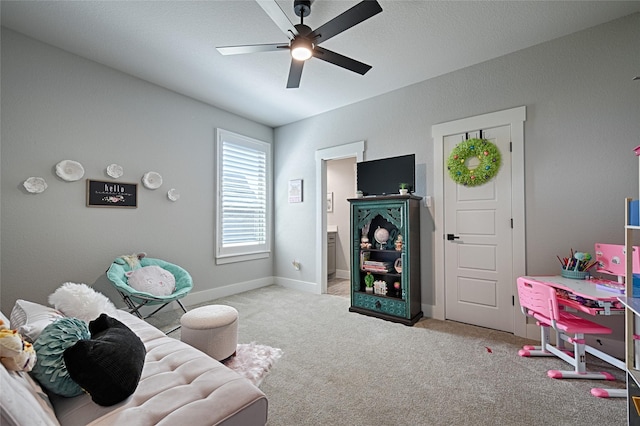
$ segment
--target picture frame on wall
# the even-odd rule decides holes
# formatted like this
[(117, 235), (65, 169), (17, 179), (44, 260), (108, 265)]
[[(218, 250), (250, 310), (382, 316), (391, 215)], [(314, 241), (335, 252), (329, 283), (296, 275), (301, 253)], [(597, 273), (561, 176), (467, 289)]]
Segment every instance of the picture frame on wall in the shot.
[(289, 203), (301, 203), (303, 200), (303, 179), (292, 179), (294, 180), (289, 180), (288, 185), (288, 197)]
[(333, 212), (333, 192), (328, 192), (327, 195), (327, 212)]
[(105, 207), (128, 208), (137, 208), (137, 183), (124, 183), (118, 182), (93, 180), (87, 179), (86, 194), (86, 203), (87, 207)]

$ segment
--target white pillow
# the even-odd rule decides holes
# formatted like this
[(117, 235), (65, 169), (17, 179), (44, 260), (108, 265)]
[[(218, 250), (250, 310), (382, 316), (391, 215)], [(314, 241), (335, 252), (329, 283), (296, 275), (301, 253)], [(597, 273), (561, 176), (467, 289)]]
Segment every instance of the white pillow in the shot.
[(156, 265), (150, 265), (126, 273), (128, 280), (128, 285), (138, 291), (148, 293), (155, 296), (167, 296), (172, 294), (175, 289), (175, 278), (172, 273)]
[(16, 302), (10, 315), (10, 320), (11, 328), (16, 330), (28, 341), (32, 343), (38, 338), (44, 328), (56, 320), (65, 316), (56, 309), (24, 300), (18, 299)]
[(115, 316), (117, 309), (109, 299), (101, 293), (97, 292), (85, 284), (79, 284), (67, 282), (57, 289), (54, 293), (49, 296), (49, 303), (62, 312), (65, 316), (77, 318), (88, 323), (98, 317), (101, 313), (105, 313), (110, 316)]

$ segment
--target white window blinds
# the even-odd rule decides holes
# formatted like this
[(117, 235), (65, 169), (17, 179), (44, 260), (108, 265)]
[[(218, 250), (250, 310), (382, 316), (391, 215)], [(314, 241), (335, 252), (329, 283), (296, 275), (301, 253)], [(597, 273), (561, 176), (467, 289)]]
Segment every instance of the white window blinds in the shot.
[(217, 258), (267, 253), (269, 249), (269, 189), (270, 147), (266, 143), (218, 129), (218, 219)]

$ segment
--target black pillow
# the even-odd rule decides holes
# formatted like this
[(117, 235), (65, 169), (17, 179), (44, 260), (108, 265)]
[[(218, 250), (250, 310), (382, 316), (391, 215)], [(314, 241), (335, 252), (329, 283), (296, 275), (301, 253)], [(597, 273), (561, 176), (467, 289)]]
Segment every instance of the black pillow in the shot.
[(129, 397), (136, 389), (140, 379), (146, 353), (146, 349), (140, 338), (121, 322), (103, 313), (96, 319), (89, 323), (89, 329), (92, 338), (88, 340), (81, 340), (64, 351), (64, 360), (70, 377), (91, 395), (93, 402), (103, 406), (110, 406), (118, 403)]

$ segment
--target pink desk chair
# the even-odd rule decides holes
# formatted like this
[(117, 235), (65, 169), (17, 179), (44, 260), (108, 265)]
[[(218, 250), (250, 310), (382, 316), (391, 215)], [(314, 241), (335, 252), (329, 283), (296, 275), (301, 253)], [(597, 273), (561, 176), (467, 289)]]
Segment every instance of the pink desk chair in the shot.
[[(612, 334), (612, 329), (559, 309), (556, 289), (548, 285), (519, 278), (517, 284), (519, 298), (523, 313), (528, 316), (535, 318), (541, 329), (541, 346), (525, 346), (519, 352), (519, 356), (557, 356), (574, 367), (574, 371), (549, 370), (547, 374), (552, 378), (575, 378), (592, 379), (615, 380), (614, 376), (606, 372), (590, 373), (586, 372), (586, 348), (584, 336), (588, 334)], [(556, 331), (556, 346), (549, 343), (550, 327)], [(573, 352), (565, 350), (563, 341), (573, 344)], [(598, 351), (597, 349), (589, 347), (589, 352)]]

